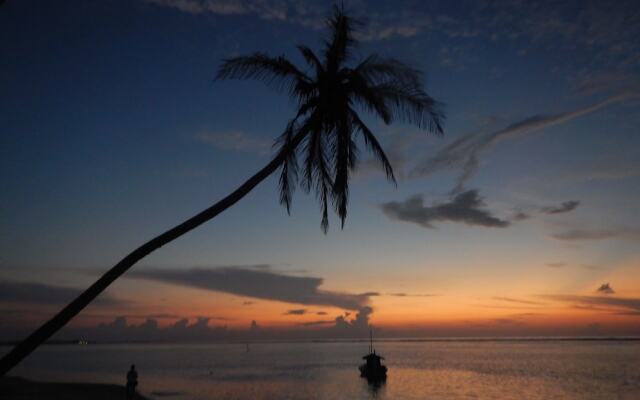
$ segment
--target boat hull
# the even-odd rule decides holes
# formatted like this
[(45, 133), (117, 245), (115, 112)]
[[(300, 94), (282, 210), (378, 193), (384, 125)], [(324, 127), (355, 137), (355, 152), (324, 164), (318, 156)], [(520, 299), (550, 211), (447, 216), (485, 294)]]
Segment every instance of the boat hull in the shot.
[(387, 374), (387, 366), (381, 366), (377, 368), (369, 368), (366, 364), (362, 364), (359, 368), (361, 375), (361, 377), (366, 378), (370, 381), (382, 381), (386, 380)]

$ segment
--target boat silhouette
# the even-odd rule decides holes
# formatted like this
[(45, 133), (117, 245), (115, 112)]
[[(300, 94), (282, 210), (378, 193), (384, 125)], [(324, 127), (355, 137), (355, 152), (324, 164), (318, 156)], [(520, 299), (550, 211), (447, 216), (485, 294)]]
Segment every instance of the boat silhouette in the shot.
[(387, 366), (382, 365), (381, 361), (385, 358), (377, 354), (373, 346), (372, 331), (370, 331), (370, 337), (369, 354), (362, 357), (365, 361), (365, 363), (359, 366), (361, 377), (366, 378), (371, 382), (380, 382), (386, 380), (387, 372)]

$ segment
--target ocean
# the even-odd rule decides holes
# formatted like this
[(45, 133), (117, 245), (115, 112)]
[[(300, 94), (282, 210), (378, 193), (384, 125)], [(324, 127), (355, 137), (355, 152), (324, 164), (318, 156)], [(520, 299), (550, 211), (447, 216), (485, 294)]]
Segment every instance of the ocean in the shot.
[[(250, 400), (311, 399), (432, 399), (548, 400), (553, 399), (640, 399), (640, 341), (602, 341), (532, 340), (510, 341), (470, 340), (424, 341), (393, 340), (376, 342), (377, 352), (383, 355), (389, 369), (387, 382), (375, 387), (359, 377), (358, 365), (369, 347), (367, 342), (261, 343), (243, 344), (151, 344), (51, 345), (40, 348), (10, 374), (43, 381), (98, 382), (123, 384), (130, 364), (135, 363), (139, 372), (139, 391), (155, 399), (195, 400), (224, 399)], [(0, 354), (9, 349), (2, 347)]]

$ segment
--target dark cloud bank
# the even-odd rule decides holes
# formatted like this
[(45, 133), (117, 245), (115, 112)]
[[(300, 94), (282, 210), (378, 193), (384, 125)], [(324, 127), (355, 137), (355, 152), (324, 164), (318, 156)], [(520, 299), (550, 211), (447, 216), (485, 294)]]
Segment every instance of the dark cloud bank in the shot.
[[(37, 283), (8, 281), (0, 281), (0, 302), (40, 305), (58, 305), (67, 304), (83, 292), (81, 289)], [(126, 304), (126, 301), (114, 298), (107, 293), (104, 293), (93, 302), (97, 305), (104, 305), (109, 306)]]
[(200, 289), (227, 293), (247, 297), (305, 305), (330, 306), (347, 310), (359, 310), (368, 305), (369, 298), (373, 293), (353, 294), (323, 290), (319, 289), (323, 282), (323, 278), (294, 276), (273, 272), (267, 269), (258, 269), (246, 267), (213, 267), (215, 268), (167, 269), (146, 269), (131, 272), (128, 277), (155, 281)]

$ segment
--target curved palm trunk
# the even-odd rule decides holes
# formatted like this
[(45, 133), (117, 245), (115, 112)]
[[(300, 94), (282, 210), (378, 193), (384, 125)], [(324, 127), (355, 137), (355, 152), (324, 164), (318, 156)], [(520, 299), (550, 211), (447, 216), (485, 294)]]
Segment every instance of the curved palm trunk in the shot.
[[(273, 160), (233, 192), (212, 206), (180, 224), (149, 241), (129, 254), (102, 276), (86, 290), (57, 314), (15, 347), (0, 360), (0, 377), (3, 376), (65, 325), (80, 312), (113, 282), (140, 260), (155, 250), (190, 231), (213, 218), (240, 200), (262, 181), (278, 169), (285, 157), (285, 152), (280, 152)], [(289, 145), (288, 150), (294, 149), (304, 136), (300, 132)]]

